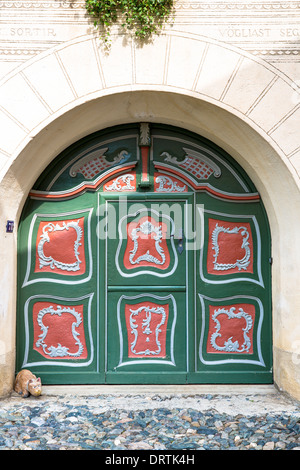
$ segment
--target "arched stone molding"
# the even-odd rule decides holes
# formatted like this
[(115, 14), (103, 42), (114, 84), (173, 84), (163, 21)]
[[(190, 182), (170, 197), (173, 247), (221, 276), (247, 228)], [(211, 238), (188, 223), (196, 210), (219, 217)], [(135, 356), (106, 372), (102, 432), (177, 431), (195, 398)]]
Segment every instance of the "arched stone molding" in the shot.
[[(24, 202), (33, 183), (46, 166), (62, 149), (91, 132), (117, 124), (140, 121), (161, 122), (186, 128), (212, 140), (229, 152), (246, 170), (262, 195), (270, 220), (273, 244), (276, 249), (273, 266), (275, 380), (278, 385), (300, 399), (300, 371), (295, 358), (295, 345), (300, 335), (300, 327), (297, 323), (297, 312), (300, 306), (296, 272), (300, 262), (300, 249), (295, 242), (298, 237), (300, 204), (299, 181), (300, 155), (298, 122), (300, 117), (298, 92), (290, 80), (270, 65), (238, 49), (207, 38), (173, 31), (164, 33), (152, 43), (141, 48), (124, 36), (114, 37), (109, 55), (102, 50), (98, 39), (94, 36), (85, 36), (56, 47), (30, 60), (0, 83), (0, 125), (5, 131), (0, 144), (0, 162), (2, 166), (2, 182), (0, 186), (1, 210), (4, 220), (11, 219), (17, 221)], [(15, 276), (16, 230), (13, 235), (5, 234), (3, 226), (1, 230), (5, 242), (0, 249), (2, 260), (0, 272), (6, 294), (1, 301), (0, 309), (6, 334), (0, 338), (0, 368), (5, 383), (0, 385), (0, 395), (11, 387), (14, 368)]]
[(297, 169), (300, 150), (298, 139), (298, 124), (300, 117), (300, 89), (289, 79), (269, 64), (237, 48), (211, 39), (186, 33), (173, 32), (164, 33), (157, 37), (153, 43), (140, 47), (125, 36), (115, 36), (109, 53), (102, 48), (98, 38), (92, 35), (81, 37), (49, 50), (28, 61), (5, 78), (0, 85), (0, 118), (1, 128), (6, 130), (0, 145), (1, 167), (7, 168), (23, 146), (47, 124), (80, 103), (111, 93), (134, 89), (156, 89), (184, 93), (215, 103), (246, 120), (279, 149), (282, 153), (282, 158), (287, 158)]

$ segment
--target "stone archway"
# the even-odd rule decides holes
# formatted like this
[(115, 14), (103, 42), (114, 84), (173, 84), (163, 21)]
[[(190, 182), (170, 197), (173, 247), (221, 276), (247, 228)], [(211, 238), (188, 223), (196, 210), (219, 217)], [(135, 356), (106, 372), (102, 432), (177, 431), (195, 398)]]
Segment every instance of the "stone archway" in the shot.
[[(88, 133), (111, 125), (145, 120), (180, 126), (208, 137), (229, 152), (247, 171), (261, 194), (268, 212), (276, 254), (273, 261), (273, 287), (275, 294), (273, 310), (274, 332), (275, 378), (276, 383), (295, 396), (299, 396), (299, 367), (293, 359), (295, 342), (299, 336), (296, 314), (299, 304), (296, 277), (293, 273), (300, 257), (299, 249), (294, 243), (298, 231), (297, 214), (299, 210), (299, 181), (297, 173), (299, 150), (297, 138), (299, 113), (296, 91), (289, 80), (269, 65), (235, 48), (195, 35), (165, 32), (152, 44), (140, 50), (133, 44), (124, 45), (123, 37), (119, 36), (114, 39), (111, 52), (107, 57), (99, 50), (94, 36), (85, 36), (48, 51), (25, 63), (1, 83), (1, 124), (7, 131), (2, 140), (0, 152), (2, 165), (1, 196), (3, 217), (17, 221), (24, 201), (35, 179), (59, 151)], [(4, 382), (2, 386), (4, 391), (10, 388), (14, 370), (15, 278), (15, 237), (6, 235), (1, 273), (5, 281), (7, 296), (1, 300), (6, 335), (0, 340)], [(254, 87), (248, 87), (246, 79), (252, 76), (259, 77)], [(79, 64), (78, 55), (84, 59)]]

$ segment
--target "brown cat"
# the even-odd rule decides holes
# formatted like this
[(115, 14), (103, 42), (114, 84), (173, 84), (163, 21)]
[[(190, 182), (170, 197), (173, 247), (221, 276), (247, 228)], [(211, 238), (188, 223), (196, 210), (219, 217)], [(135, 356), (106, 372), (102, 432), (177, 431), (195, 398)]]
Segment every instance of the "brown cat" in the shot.
[(19, 394), (24, 398), (28, 397), (30, 394), (34, 396), (41, 396), (42, 390), (41, 379), (36, 377), (31, 371), (24, 369), (19, 372), (16, 377), (14, 388), (15, 392)]

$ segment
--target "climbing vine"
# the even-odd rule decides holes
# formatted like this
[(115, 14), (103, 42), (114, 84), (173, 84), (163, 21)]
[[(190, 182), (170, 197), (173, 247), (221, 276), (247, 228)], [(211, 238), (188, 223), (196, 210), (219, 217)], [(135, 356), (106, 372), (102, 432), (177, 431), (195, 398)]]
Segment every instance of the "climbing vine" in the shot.
[(106, 42), (109, 36), (111, 25), (120, 21), (121, 26), (126, 30), (134, 33), (135, 36), (141, 39), (147, 39), (152, 35), (157, 33), (170, 16), (173, 8), (174, 0), (86, 0), (86, 8), (88, 12), (94, 19), (94, 25), (100, 29)]

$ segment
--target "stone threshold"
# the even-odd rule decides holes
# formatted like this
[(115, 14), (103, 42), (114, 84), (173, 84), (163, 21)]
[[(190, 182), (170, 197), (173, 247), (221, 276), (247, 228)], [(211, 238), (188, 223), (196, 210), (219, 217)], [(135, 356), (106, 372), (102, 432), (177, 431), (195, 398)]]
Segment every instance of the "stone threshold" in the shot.
[(43, 396), (65, 396), (69, 395), (86, 396), (109, 395), (151, 395), (155, 394), (166, 395), (186, 395), (190, 396), (205, 395), (224, 395), (228, 396), (239, 395), (273, 395), (279, 393), (274, 385), (238, 385), (234, 384), (224, 385), (215, 384), (211, 385), (204, 385), (199, 385), (47, 385), (43, 386)]

